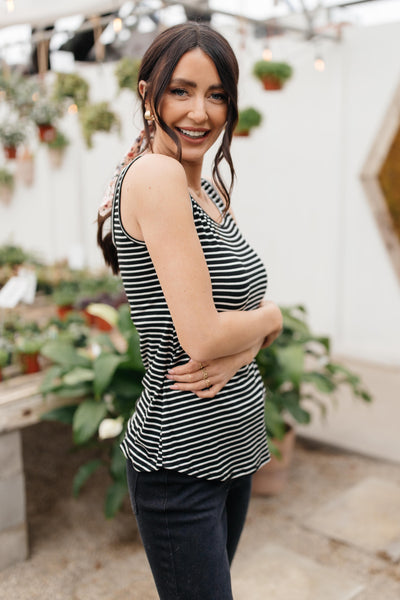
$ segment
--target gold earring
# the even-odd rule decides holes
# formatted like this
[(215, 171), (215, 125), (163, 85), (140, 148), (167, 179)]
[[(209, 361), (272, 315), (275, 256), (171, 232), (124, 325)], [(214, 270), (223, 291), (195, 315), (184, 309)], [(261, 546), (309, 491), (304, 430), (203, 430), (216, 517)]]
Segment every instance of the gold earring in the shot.
[(149, 121), (153, 121), (154, 120), (154, 116), (149, 109), (146, 109), (144, 116), (145, 120)]

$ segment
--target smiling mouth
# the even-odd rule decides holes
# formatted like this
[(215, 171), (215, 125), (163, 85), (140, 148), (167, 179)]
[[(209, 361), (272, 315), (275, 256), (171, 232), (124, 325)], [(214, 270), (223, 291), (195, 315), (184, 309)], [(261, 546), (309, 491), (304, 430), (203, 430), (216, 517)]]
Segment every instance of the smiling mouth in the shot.
[(205, 131), (191, 130), (186, 129), (177, 127), (178, 132), (187, 137), (191, 139), (202, 139), (208, 136), (209, 132), (209, 130)]

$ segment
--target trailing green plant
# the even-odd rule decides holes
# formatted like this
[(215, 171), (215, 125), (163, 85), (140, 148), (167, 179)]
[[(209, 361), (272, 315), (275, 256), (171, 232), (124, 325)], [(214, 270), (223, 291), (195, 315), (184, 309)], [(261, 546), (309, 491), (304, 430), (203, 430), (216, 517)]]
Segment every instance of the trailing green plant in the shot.
[(331, 360), (329, 338), (312, 334), (306, 320), (306, 311), (301, 305), (287, 308), (281, 308), (283, 316), (283, 332), (270, 347), (261, 350), (256, 358), (260, 372), (267, 390), (265, 403), (266, 425), (269, 438), (281, 439), (285, 432), (288, 420), (307, 425), (311, 420), (311, 404), (319, 406), (322, 416), (326, 415), (328, 403), (343, 386), (348, 386), (354, 396), (369, 403), (372, 399), (369, 393), (365, 390), (359, 377), (343, 365)]
[(262, 114), (253, 107), (250, 107), (239, 111), (239, 116), (237, 125), (235, 129), (235, 133), (249, 132), (252, 128), (257, 127), (261, 124), (262, 120)]
[(14, 189), (15, 181), (14, 176), (11, 171), (4, 167), (0, 167), (0, 187), (3, 187), (12, 190)]
[(70, 141), (66, 135), (62, 133), (58, 128), (55, 137), (52, 141), (46, 143), (49, 149), (63, 151), (70, 143)]
[[(103, 449), (102, 457), (81, 465), (74, 479), (73, 488), (74, 495), (78, 495), (81, 488), (95, 471), (102, 466), (107, 466), (112, 481), (106, 493), (104, 509), (107, 518), (113, 517), (120, 508), (127, 493), (125, 469), (125, 459), (119, 447), (128, 421), (134, 410), (136, 401), (142, 390), (141, 382), (144, 372), (140, 356), (138, 335), (132, 323), (128, 305), (123, 305), (118, 310), (112, 309), (112, 323), (116, 325), (124, 343), (124, 350), (117, 349), (107, 335), (96, 336), (86, 349), (76, 348), (72, 342), (64, 340), (49, 341), (42, 349), (42, 354), (48, 357), (53, 362), (44, 379), (41, 390), (45, 394), (53, 394), (71, 399), (71, 405), (48, 412), (43, 418), (49, 420), (55, 420), (70, 424), (72, 428), (74, 442), (77, 446), (98, 445)], [(108, 319), (110, 315), (110, 307), (107, 307)]]
[(138, 77), (141, 61), (137, 59), (129, 57), (124, 57), (119, 60), (115, 68), (114, 72), (117, 79), (118, 85), (120, 90), (126, 88), (136, 92), (137, 89)]
[(2, 143), (5, 147), (16, 147), (24, 141), (26, 137), (26, 133), (25, 128), (21, 121), (7, 120), (0, 125), (0, 139)]
[(35, 258), (33, 254), (29, 253), (22, 249), (22, 247), (11, 244), (5, 244), (0, 247), (0, 266), (7, 265), (14, 266), (22, 264), (26, 262), (35, 262)]
[(94, 133), (100, 131), (109, 132), (113, 129), (119, 130), (120, 126), (120, 121), (116, 114), (110, 110), (107, 102), (98, 102), (100, 103), (86, 105), (79, 113), (83, 136), (88, 148), (92, 148), (93, 146), (92, 138)]
[(87, 104), (89, 95), (89, 84), (84, 78), (76, 73), (57, 73), (57, 77), (53, 89), (53, 98), (56, 102), (60, 102), (66, 99), (70, 99), (80, 108)]
[(253, 69), (253, 73), (258, 79), (262, 80), (267, 77), (271, 76), (276, 79), (283, 83), (292, 77), (293, 71), (292, 67), (288, 63), (282, 62), (278, 62), (262, 60), (258, 60), (254, 65)]

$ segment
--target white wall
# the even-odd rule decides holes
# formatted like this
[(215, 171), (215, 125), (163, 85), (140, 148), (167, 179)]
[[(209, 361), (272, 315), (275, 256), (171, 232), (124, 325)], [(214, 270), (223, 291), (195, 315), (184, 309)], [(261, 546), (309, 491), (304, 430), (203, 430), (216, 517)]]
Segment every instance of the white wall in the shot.
[[(331, 335), (336, 352), (381, 363), (397, 365), (400, 357), (400, 287), (390, 263), (359, 180), (359, 174), (399, 80), (400, 70), (400, 23), (371, 28), (348, 28), (341, 44), (325, 43), (323, 50), (326, 66), (325, 73), (317, 73), (313, 67), (314, 50), (310, 45), (278, 39), (276, 43), (276, 58), (290, 58), (296, 73), (283, 92), (265, 92), (251, 74), (251, 66), (260, 55), (262, 43), (249, 37), (245, 49), (241, 49), (233, 31), (227, 34), (238, 51), (241, 68), (240, 106), (254, 105), (264, 113), (264, 124), (248, 139), (234, 139), (233, 151), (238, 177), (233, 197), (233, 206), (242, 228), (258, 249), (268, 266), (271, 297), (283, 304), (301, 303), (307, 306), (313, 330)], [(48, 261), (66, 257), (75, 244), (81, 245), (87, 265), (101, 266), (101, 258), (95, 244), (95, 221), (97, 206), (114, 166), (140, 126), (133, 94), (126, 91), (117, 97), (112, 64), (100, 66), (80, 66), (79, 70), (92, 82), (92, 100), (109, 99), (122, 116), (123, 127), (121, 137), (96, 133), (94, 148), (87, 152), (81, 139), (76, 116), (67, 116), (61, 126), (74, 139), (60, 171), (50, 170), (45, 147), (38, 147), (36, 154), (36, 181), (30, 189), (19, 185), (10, 206), (0, 205), (0, 242), (13, 241), (40, 253)]]

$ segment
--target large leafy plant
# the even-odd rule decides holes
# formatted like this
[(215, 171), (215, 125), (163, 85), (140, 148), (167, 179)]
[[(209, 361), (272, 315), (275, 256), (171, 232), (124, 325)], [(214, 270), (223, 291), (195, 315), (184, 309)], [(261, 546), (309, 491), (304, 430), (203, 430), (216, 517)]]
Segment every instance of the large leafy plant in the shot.
[(136, 401), (142, 390), (141, 382), (144, 372), (140, 356), (138, 335), (131, 321), (128, 305), (122, 305), (118, 311), (107, 305), (107, 318), (117, 326), (124, 348), (118, 349), (109, 336), (101, 335), (93, 338), (87, 348), (77, 348), (70, 340), (54, 340), (46, 344), (41, 352), (55, 363), (48, 371), (41, 387), (42, 394), (53, 394), (71, 399), (71, 404), (47, 413), (44, 418), (71, 424), (74, 443), (79, 446), (101, 444), (105, 450), (102, 457), (90, 461), (81, 466), (74, 479), (73, 490), (76, 496), (84, 484), (100, 466), (107, 465), (112, 481), (106, 493), (105, 506), (106, 517), (113, 517), (120, 508), (127, 493), (127, 487), (125, 473), (125, 460), (119, 447), (127, 422), (134, 410)]
[(359, 377), (343, 365), (331, 360), (329, 338), (312, 335), (306, 320), (306, 310), (301, 306), (281, 308), (283, 316), (283, 332), (273, 345), (260, 351), (256, 359), (266, 388), (265, 410), (267, 431), (270, 438), (281, 439), (286, 431), (288, 421), (301, 424), (309, 424), (312, 418), (311, 405), (316, 404), (324, 417), (331, 400), (335, 399), (335, 394), (344, 386), (349, 387), (355, 397), (370, 402), (372, 397), (364, 388)]

